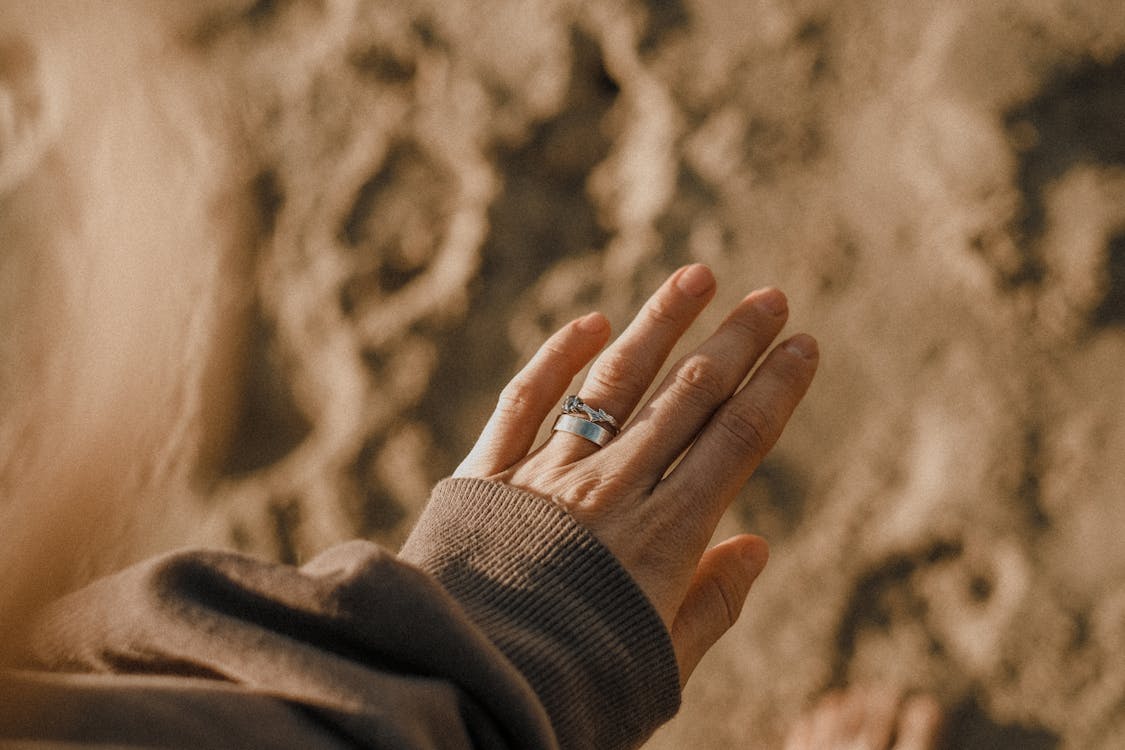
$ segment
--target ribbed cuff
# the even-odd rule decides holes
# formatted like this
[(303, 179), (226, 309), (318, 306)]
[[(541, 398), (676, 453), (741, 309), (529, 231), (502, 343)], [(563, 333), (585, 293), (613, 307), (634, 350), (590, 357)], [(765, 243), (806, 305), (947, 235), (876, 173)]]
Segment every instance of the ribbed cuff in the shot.
[(507, 485), (475, 479), (449, 479), (437, 484), (428, 507), (399, 555), (433, 575), (465, 609), (469, 616), (526, 676), (551, 717), (561, 748), (634, 748), (677, 712), (680, 700), (678, 670), (669, 635), (656, 611), (619, 562), (595, 537), (550, 500)]

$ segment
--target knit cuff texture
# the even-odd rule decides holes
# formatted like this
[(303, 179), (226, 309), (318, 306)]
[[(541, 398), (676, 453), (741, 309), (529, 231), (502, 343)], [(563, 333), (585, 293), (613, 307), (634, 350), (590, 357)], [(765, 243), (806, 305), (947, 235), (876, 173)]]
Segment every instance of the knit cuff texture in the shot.
[(435, 487), (431, 500), (399, 556), (435, 576), (472, 619), (525, 676), (549, 713), (561, 748), (634, 748), (678, 711), (680, 697), (678, 669), (668, 631), (653, 606), (612, 553), (552, 500), (504, 484), (480, 479), (446, 479)]

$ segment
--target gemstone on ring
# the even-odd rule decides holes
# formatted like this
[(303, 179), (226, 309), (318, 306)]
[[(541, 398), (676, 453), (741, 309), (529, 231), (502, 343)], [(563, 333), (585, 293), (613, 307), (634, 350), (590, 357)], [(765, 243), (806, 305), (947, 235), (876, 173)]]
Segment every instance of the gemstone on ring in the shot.
[(568, 395), (563, 403), (562, 409), (563, 415), (575, 415), (594, 423), (606, 426), (614, 435), (620, 429), (616, 420), (603, 409), (595, 409), (586, 404), (578, 395)]

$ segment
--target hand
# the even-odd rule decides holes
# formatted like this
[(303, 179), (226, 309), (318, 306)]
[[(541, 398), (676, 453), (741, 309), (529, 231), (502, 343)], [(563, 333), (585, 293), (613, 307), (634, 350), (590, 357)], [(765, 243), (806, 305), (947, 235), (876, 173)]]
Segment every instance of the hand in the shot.
[(596, 361), (578, 393), (591, 407), (603, 409), (625, 427), (604, 449), (577, 435), (556, 431), (541, 448), (529, 453), (540, 425), (558, 406), (574, 377), (603, 347), (609, 336), (609, 323), (597, 312), (575, 321), (555, 333), (507, 386), (479, 441), (454, 475), (497, 480), (554, 499), (613, 552), (649, 598), (669, 629), (684, 684), (701, 657), (737, 619), (753, 581), (765, 566), (769, 547), (759, 536), (739, 535), (707, 549), (720, 517), (774, 443), (812, 380), (819, 359), (815, 339), (797, 334), (771, 350), (743, 388), (739, 388), (785, 325), (787, 300), (777, 289), (760, 290), (747, 296), (701, 346), (678, 362), (631, 422), (625, 425), (680, 337), (715, 294), (715, 278), (707, 267), (693, 264), (674, 273), (648, 301), (623, 334)]

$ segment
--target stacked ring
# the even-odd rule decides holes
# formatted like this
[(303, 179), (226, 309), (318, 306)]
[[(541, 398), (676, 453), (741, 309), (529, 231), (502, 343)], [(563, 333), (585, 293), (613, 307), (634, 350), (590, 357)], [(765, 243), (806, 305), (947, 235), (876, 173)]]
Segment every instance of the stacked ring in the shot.
[(570, 414), (582, 417), (590, 421), (606, 425), (615, 435), (619, 428), (617, 420), (602, 409), (594, 409), (588, 405), (578, 395), (570, 395), (564, 401), (562, 408), (563, 414)]
[(576, 395), (566, 397), (562, 407), (563, 412), (556, 420), (552, 431), (562, 431), (577, 435), (603, 447), (618, 433), (618, 422), (604, 410), (591, 408)]
[(562, 414), (557, 418), (552, 431), (563, 431), (580, 436), (594, 443), (600, 447), (604, 447), (614, 436), (611, 431), (589, 420), (569, 414)]

